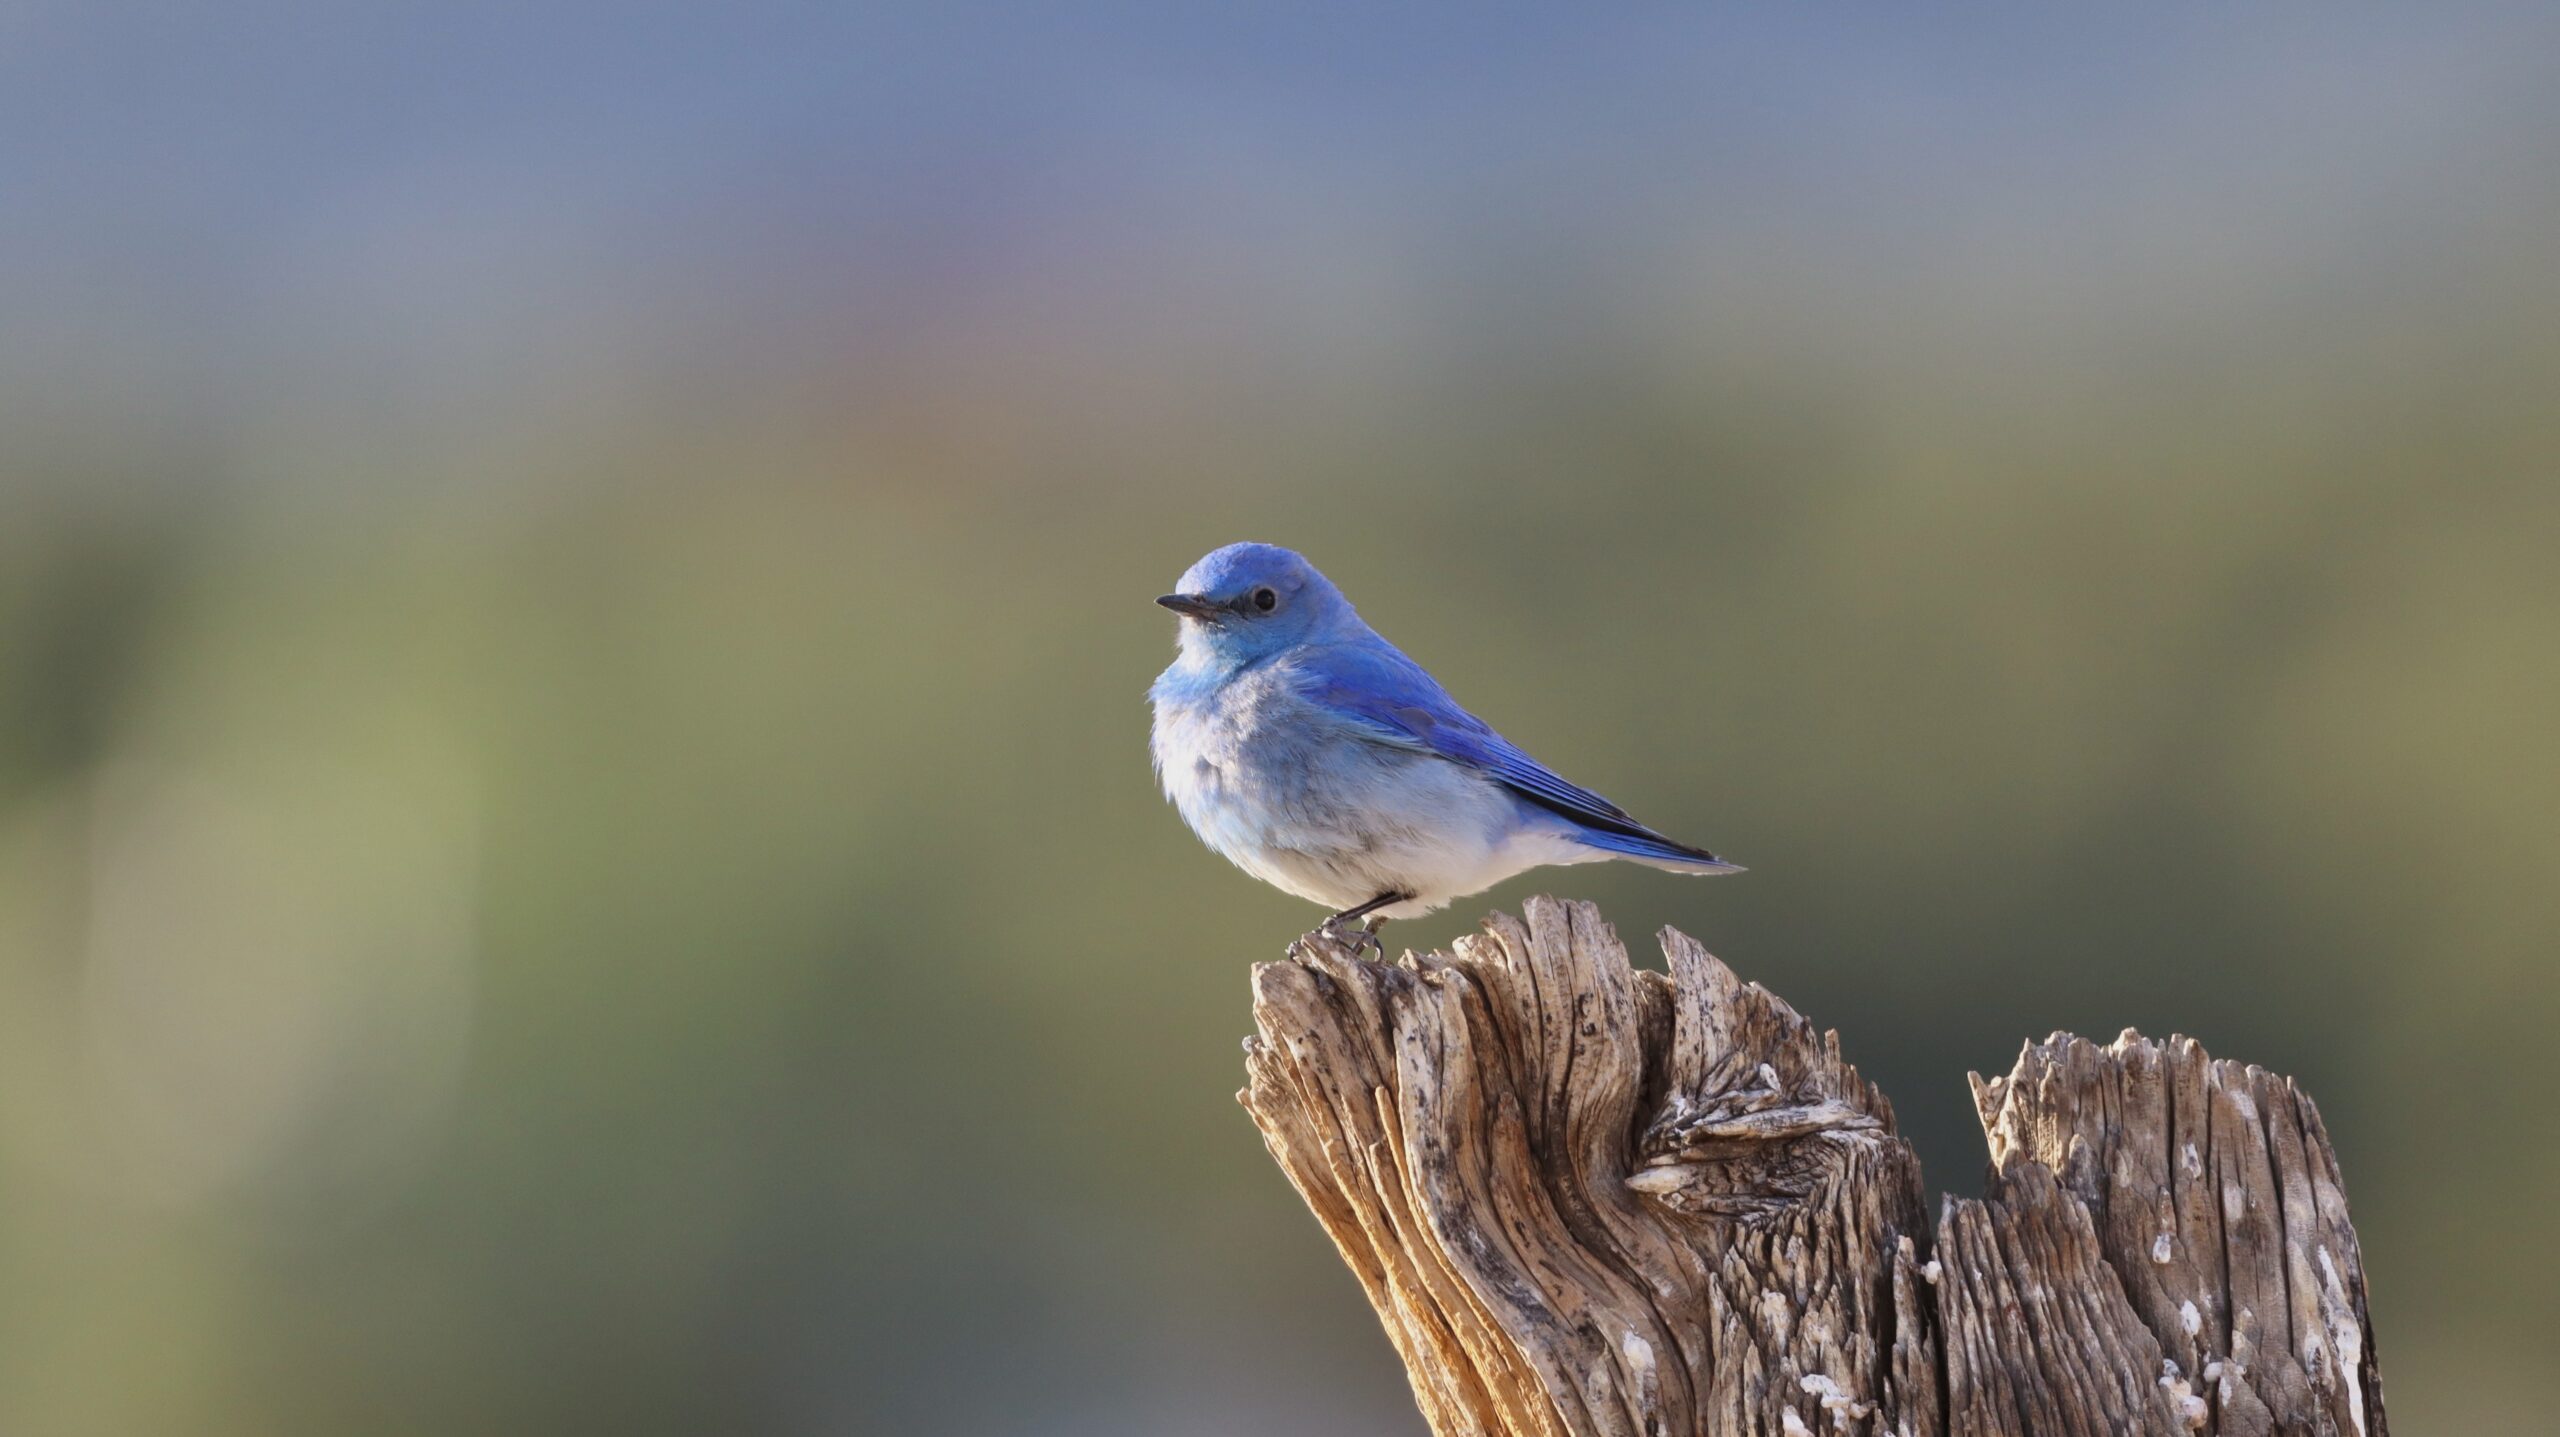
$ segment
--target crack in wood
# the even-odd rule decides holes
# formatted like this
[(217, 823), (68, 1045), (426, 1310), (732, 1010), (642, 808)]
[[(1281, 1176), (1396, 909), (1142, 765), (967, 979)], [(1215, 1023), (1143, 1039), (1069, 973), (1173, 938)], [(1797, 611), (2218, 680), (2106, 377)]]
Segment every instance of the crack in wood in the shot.
[(1946, 1202), (1934, 1229), (1923, 1216), (1918, 1158), (1895, 1131), (1890, 1103), (1842, 1057), (1837, 1040), (1673, 930), (1660, 935), (1670, 975), (1637, 971), (1596, 908), (1538, 898), (1443, 952), (1372, 962), (1315, 937), (1286, 961), (1257, 966), (1245, 1102), (1273, 1155), (1362, 1285), (1408, 1372), (1423, 1416), (1441, 1437), (1615, 1437), (1619, 1434), (2297, 1434), (2387, 1437), (2363, 1271), (2335, 1161), (2315, 1107), (2285, 1078), (2129, 1033), (2104, 1048), (2062, 1033), (2027, 1047), (2007, 1077), (1971, 1080), (1995, 1168), (1984, 1198)]

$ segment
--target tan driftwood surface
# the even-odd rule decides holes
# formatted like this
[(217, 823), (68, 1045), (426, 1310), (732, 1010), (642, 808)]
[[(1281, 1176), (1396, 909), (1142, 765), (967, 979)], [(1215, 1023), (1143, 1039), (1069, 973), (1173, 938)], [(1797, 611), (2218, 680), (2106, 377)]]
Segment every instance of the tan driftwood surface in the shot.
[(2362, 1434), (2386, 1434), (2361, 1261), (2334, 1158), (2314, 1105), (2285, 1078), (2129, 1033), (2103, 1048), (2062, 1033), (2026, 1049), (2008, 1077), (1973, 1082), (1994, 1165), (1989, 1193), (1924, 1217), (1919, 1160), (1895, 1131), (1891, 1106), (1806, 1019), (1672, 929), (1660, 935), (1670, 974), (1636, 970), (1594, 907), (1539, 898), (1441, 953), (1365, 961), (1320, 938), (1256, 970), (1245, 1102), (1277, 1160), (1361, 1282), (1404, 1363), (1435, 1434), (1681, 1434)]

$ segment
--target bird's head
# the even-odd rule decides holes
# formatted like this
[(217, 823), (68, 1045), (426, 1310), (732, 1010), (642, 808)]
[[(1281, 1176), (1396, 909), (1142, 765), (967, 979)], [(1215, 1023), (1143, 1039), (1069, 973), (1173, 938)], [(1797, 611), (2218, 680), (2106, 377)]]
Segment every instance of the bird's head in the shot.
[(1230, 662), (1249, 662), (1298, 643), (1321, 638), (1357, 618), (1338, 589), (1301, 556), (1287, 549), (1261, 543), (1236, 543), (1214, 550), (1194, 564), (1158, 603), (1182, 616), (1179, 635), (1185, 652)]

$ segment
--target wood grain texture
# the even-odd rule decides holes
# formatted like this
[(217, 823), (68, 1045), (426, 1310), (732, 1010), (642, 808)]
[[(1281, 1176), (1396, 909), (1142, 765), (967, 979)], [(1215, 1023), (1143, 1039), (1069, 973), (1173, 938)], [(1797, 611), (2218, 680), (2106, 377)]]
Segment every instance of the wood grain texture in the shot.
[(2383, 1433), (2359, 1250), (2317, 1111), (2283, 1079), (2129, 1035), (2106, 1049), (2061, 1035), (2028, 1049), (2009, 1078), (1975, 1084), (1996, 1170), (1985, 1199), (1949, 1202), (1934, 1231), (1923, 1216), (1919, 1161), (1895, 1132), (1890, 1104), (1801, 1015), (1673, 930), (1660, 935), (1670, 974), (1638, 971), (1595, 908), (1538, 898), (1443, 952), (1368, 962), (1317, 936), (1256, 971), (1245, 1102), (1273, 1154), (1369, 1295), (1435, 1434), (1586, 1434)]
[(2026, 1047), (2008, 1078), (1975, 1081), (1976, 1103), (2001, 1177), (2047, 1173), (2082, 1215), (2121, 1291), (2124, 1312), (2138, 1321), (2208, 1415), (2197, 1430), (2236, 1434), (2309, 1434), (2380, 1437), (2387, 1432), (2362, 1265), (2337, 1164), (2315, 1105), (2287, 1079), (2253, 1066), (2212, 1059), (2189, 1038), (2154, 1042), (2129, 1031), (2105, 1048), (2064, 1033)]

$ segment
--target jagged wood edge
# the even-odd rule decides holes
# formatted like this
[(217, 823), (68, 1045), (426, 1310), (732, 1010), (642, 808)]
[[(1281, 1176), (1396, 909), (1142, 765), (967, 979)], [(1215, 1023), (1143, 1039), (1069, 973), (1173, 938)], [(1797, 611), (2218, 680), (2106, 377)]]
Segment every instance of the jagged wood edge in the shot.
[[(1673, 974), (1635, 973), (1596, 908), (1531, 899), (1522, 922), (1497, 914), (1455, 951), (1370, 964), (1321, 941), (1258, 970), (1246, 1103), (1278, 1160), (1354, 1270), (1406, 1364), (1435, 1433), (1531, 1434), (1839, 1430), (2005, 1432), (2385, 1433), (2360, 1254), (2317, 1108), (2286, 1079), (2129, 1034), (2105, 1050), (2064, 1034), (2027, 1048), (2009, 1078), (1973, 1082), (1997, 1170), (1985, 1199), (1948, 1202), (1930, 1263), (1914, 1249), (1917, 1161), (1892, 1130), (1890, 1105), (1802, 1017), (1671, 929), (1661, 935)], [(1865, 1249), (1805, 1273), (1804, 1215), (1829, 1212), (1844, 1195), (1864, 1198)], [(2220, 1283), (2188, 1254), (2222, 1250)], [(1763, 1284), (1790, 1271), (1800, 1280), (1785, 1294)], [(2151, 1256), (2166, 1231), (2173, 1261)], [(2173, 1134), (2210, 1133), (2192, 1150)]]
[(2182, 1413), (2189, 1428), (2223, 1437), (2311, 1434), (2315, 1437), (2388, 1437), (2361, 1250), (2348, 1215), (2343, 1180), (2315, 1103), (2290, 1080), (2252, 1065), (2213, 1059), (2191, 1039), (2150, 1040), (2129, 1029), (2106, 1047), (2062, 1032), (2026, 1046), (2007, 1078), (1971, 1080), (1996, 1171), (2005, 1179), (2031, 1167), (2049, 1170), (2085, 1216), (2126, 1305), (2161, 1350), (2163, 1390), (2196, 1398)]
[(1884, 1417), (1909, 1407), (1914, 1436), (1936, 1432), (1937, 1393), (1911, 1236), (1923, 1235), (1916, 1159), (1893, 1132), (1890, 1105), (1840, 1057), (1837, 1041), (1673, 931), (1662, 934), (1673, 975), (1637, 974), (1596, 908), (1531, 899), (1520, 922), (1498, 914), (1454, 952), (1372, 964), (1319, 941), (1255, 972), (1258, 1037), (1250, 1041), (1245, 1101), (1277, 1159), (1350, 1263), (1413, 1375), (1417, 1400), (1438, 1433), (1789, 1431), (1811, 1420)]

